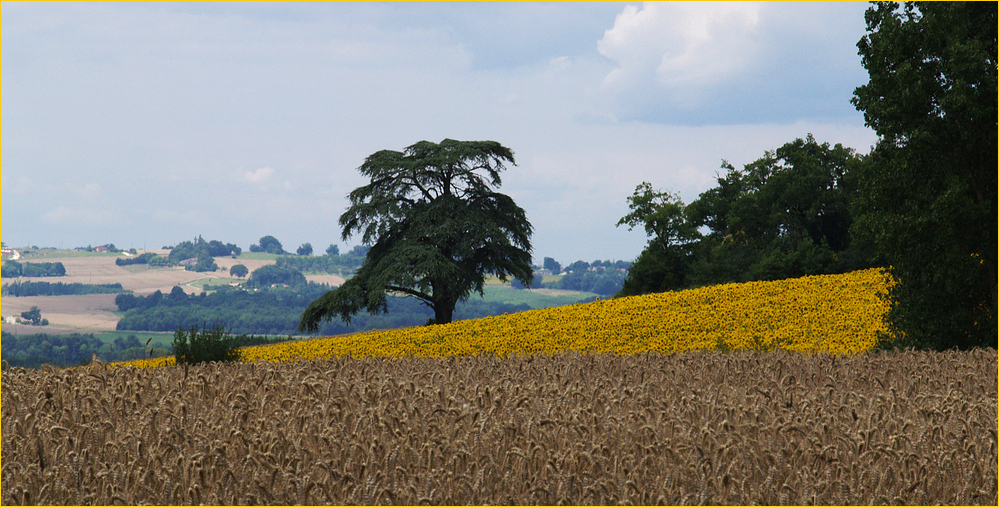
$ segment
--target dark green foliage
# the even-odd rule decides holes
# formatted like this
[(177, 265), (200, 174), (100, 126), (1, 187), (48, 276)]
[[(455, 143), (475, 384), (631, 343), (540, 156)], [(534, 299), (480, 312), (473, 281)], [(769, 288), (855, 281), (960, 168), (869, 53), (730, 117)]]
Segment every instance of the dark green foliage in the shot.
[[(299, 317), (309, 304), (329, 290), (328, 286), (312, 284), (296, 288), (270, 288), (251, 292), (227, 287), (215, 293), (195, 296), (164, 296), (159, 292), (147, 297), (122, 294), (115, 299), (120, 311), (125, 312), (117, 326), (117, 330), (138, 331), (172, 331), (179, 327), (188, 328), (204, 322), (225, 322), (232, 332), (241, 334), (286, 335), (294, 333), (299, 323)], [(349, 324), (338, 321), (323, 322), (317, 332), (329, 335), (376, 329), (386, 329), (422, 325), (433, 315), (427, 307), (414, 298), (389, 296), (386, 300), (389, 313), (382, 315), (359, 314)], [(499, 303), (487, 303), (475, 297), (456, 306), (454, 318), (467, 319), (520, 311), (528, 308)]]
[(594, 293), (604, 296), (610, 296), (618, 293), (621, 289), (627, 274), (619, 269), (605, 269), (573, 271), (563, 275), (561, 279), (544, 284), (544, 287), (553, 289)]
[(114, 263), (119, 266), (133, 265), (142, 264), (148, 264), (154, 258), (159, 257), (157, 254), (149, 252), (133, 257), (117, 258)]
[(21, 313), (20, 315), (21, 319), (30, 323), (33, 325), (39, 325), (42, 319), (40, 309), (36, 306), (32, 306), (29, 310)]
[(52, 283), (44, 282), (23, 281), (3, 285), (2, 294), (16, 297), (74, 295), (119, 293), (124, 292), (121, 283), (105, 284), (89, 284), (75, 283), (65, 284), (61, 282)]
[(188, 270), (201, 271), (215, 270), (213, 257), (218, 257), (234, 255), (241, 253), (241, 249), (237, 246), (233, 244), (225, 244), (216, 240), (206, 241), (200, 236), (193, 241), (188, 241), (182, 242), (172, 248), (167, 260), (174, 265), (188, 259), (198, 259), (198, 262), (192, 267)]
[(208, 252), (211, 257), (235, 256), (239, 256), (243, 252), (241, 248), (234, 244), (226, 243), (216, 240), (211, 240), (208, 244)]
[(719, 283), (782, 279), (818, 274), (842, 273), (871, 266), (868, 243), (852, 239), (850, 232), (853, 221), (851, 206), (859, 194), (856, 174), (864, 160), (851, 149), (839, 145), (819, 144), (810, 134), (785, 145), (740, 169), (723, 161), (724, 175), (717, 178), (717, 186), (702, 193), (698, 199), (685, 206), (677, 195), (652, 190), (651, 184), (643, 183), (628, 200), (633, 212), (620, 220), (619, 225), (644, 226), (650, 238), (649, 245), (635, 261), (620, 294), (628, 295), (658, 292)]
[(539, 273), (534, 275), (534, 277), (529, 286), (524, 284), (521, 280), (515, 279), (511, 281), (511, 286), (515, 289), (520, 290), (524, 290), (530, 288), (541, 288), (543, 281), (544, 276)]
[(310, 243), (303, 243), (296, 251), (297, 255), (302, 256), (309, 256), (313, 254), (313, 249)]
[(692, 257), (691, 244), (699, 235), (696, 229), (685, 217), (685, 206), (677, 194), (653, 189), (650, 183), (643, 182), (628, 199), (631, 212), (620, 220), (617, 225), (627, 225), (629, 229), (642, 225), (650, 239), (648, 245), (631, 266), (628, 277), (623, 284), (619, 294), (625, 296), (679, 289), (685, 287)]
[(852, 101), (880, 138), (860, 177), (861, 194), (855, 231), (870, 241), (897, 282), (888, 296), (893, 306), (888, 316), (891, 346), (911, 346), (939, 350), (954, 347), (997, 346), (997, 167), (997, 8), (994, 2), (954, 2), (904, 3), (879, 2), (866, 12), (867, 33), (857, 45), (870, 81), (855, 90)]
[(46, 277), (65, 276), (66, 272), (64, 265), (60, 262), (28, 262), (22, 263), (12, 260), (4, 263), (1, 270), (3, 278), (32, 277)]
[(229, 272), (231, 276), (235, 276), (241, 278), (247, 276), (249, 272), (248, 268), (242, 264), (236, 264), (231, 267)]
[(493, 274), (505, 280), (511, 277), (528, 284), (532, 279), (530, 235), (533, 231), (524, 211), (509, 197), (491, 190), (501, 185), (500, 172), (505, 169), (504, 163), (514, 163), (513, 152), (494, 141), (464, 142), (447, 139), (439, 144), (423, 141), (406, 148), (405, 152), (383, 150), (369, 156), (358, 170), (371, 181), (350, 193), (351, 206), (339, 219), (344, 240), (359, 232), (365, 244), (371, 245), (364, 264), (350, 280), (313, 302), (302, 315), (300, 329), (314, 332), (321, 321), (339, 318), (347, 322), (362, 310), (372, 313), (387, 311), (387, 292), (415, 297), (434, 310), (434, 321), (439, 324), (452, 322), (455, 305), (476, 291), (481, 294), (486, 274)]
[(16, 335), (3, 331), (0, 355), (10, 366), (15, 367), (37, 368), (44, 364), (49, 364), (61, 367), (71, 366), (89, 361), (95, 353), (100, 354), (104, 345), (101, 341), (92, 334), (46, 334)]
[(132, 294), (126, 294), (122, 293), (115, 297), (115, 303), (119, 310), (120, 311), (124, 312), (142, 305), (146, 300), (146, 298), (140, 296), (136, 296)]
[(274, 265), (266, 265), (253, 271), (247, 283), (248, 287), (269, 287), (273, 285), (286, 285), (290, 287), (295, 287), (307, 284), (305, 277), (301, 272), (293, 268)]
[(708, 231), (695, 248), (696, 258), (691, 271), (691, 284), (696, 285), (755, 280), (773, 280), (819, 274), (841, 273), (870, 266), (863, 243), (853, 241), (849, 231), (853, 221), (850, 205), (859, 195), (855, 176), (864, 160), (851, 149), (839, 145), (819, 144), (809, 135), (789, 143), (738, 170), (726, 163), (727, 175), (717, 178), (718, 186), (703, 193), (687, 209), (688, 218), (696, 227), (706, 227)]
[[(173, 247), (167, 259), (167, 263), (174, 265), (183, 263), (186, 270), (198, 272), (215, 271), (219, 269), (213, 258), (241, 254), (241, 248), (233, 244), (226, 243), (216, 240), (206, 241), (200, 236), (193, 241), (185, 241)], [(153, 263), (158, 257), (147, 257), (146, 262)], [(191, 263), (190, 259), (197, 259)], [(143, 254), (140, 258), (147, 255)]]
[(622, 285), (618, 295), (625, 296), (662, 292), (684, 288), (688, 285), (687, 276), (690, 269), (690, 256), (685, 252), (670, 248), (659, 242), (651, 242), (636, 259)]
[(147, 340), (146, 345), (139, 341), (135, 335), (130, 335), (126, 338), (117, 337), (110, 348), (110, 353), (105, 356), (107, 361), (143, 359), (146, 355), (146, 347), (151, 339)]
[(310, 284), (295, 289), (275, 288), (251, 292), (227, 287), (215, 293), (195, 296), (181, 295), (166, 297), (157, 292), (147, 297), (135, 296), (128, 294), (119, 295), (116, 299), (119, 311), (125, 312), (117, 325), (117, 330), (140, 331), (172, 331), (179, 327), (188, 328), (204, 322), (224, 322), (233, 332), (253, 334), (287, 335), (295, 330), (301, 311), (314, 299), (327, 291), (329, 286)]
[(557, 275), (561, 273), (561, 265), (551, 257), (545, 257), (543, 261), (543, 268), (550, 271), (552, 275)]
[(258, 252), (276, 254), (286, 254), (280, 242), (273, 236), (268, 235), (261, 238), (260, 237), (259, 244), (252, 244), (249, 248), (251, 252)]
[(173, 342), (173, 351), (177, 364), (195, 364), (205, 362), (226, 362), (238, 360), (239, 356), (237, 342), (228, 330), (220, 324), (217, 323), (209, 328), (206, 324), (200, 331), (196, 325), (187, 330), (180, 328), (175, 331)]
[(337, 274), (345, 276), (352, 274), (363, 264), (367, 250), (366, 246), (360, 249), (356, 248), (345, 254), (329, 254), (322, 256), (282, 256), (277, 258), (276, 263), (278, 267), (292, 268), (304, 273)]
[(185, 269), (189, 271), (201, 272), (214, 271), (218, 271), (218, 266), (209, 254), (202, 254), (198, 259), (197, 263), (185, 266)]

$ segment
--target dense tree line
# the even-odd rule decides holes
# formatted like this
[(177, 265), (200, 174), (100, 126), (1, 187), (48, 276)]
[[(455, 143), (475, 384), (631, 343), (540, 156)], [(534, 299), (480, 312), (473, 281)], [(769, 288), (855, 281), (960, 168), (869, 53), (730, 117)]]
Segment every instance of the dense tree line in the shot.
[(559, 280), (542, 284), (544, 288), (595, 293), (604, 296), (612, 296), (620, 291), (627, 274), (617, 269), (603, 269), (599, 270), (571, 271), (564, 275)]
[(189, 295), (177, 286), (167, 296), (158, 291), (147, 297), (120, 294), (115, 301), (118, 309), (125, 313), (117, 325), (117, 330), (173, 331), (213, 322), (221, 322), (236, 333), (259, 334), (289, 334), (295, 329), (299, 314), (312, 299), (329, 288), (313, 284), (295, 289), (285, 288), (275, 288), (257, 291), (247, 291), (224, 288), (212, 294)]
[(23, 367), (36, 368), (44, 364), (51, 364), (61, 367), (76, 365), (91, 359), (93, 354), (100, 353), (104, 346), (103, 342), (92, 334), (78, 334), (54, 335), (46, 334), (16, 335), (3, 331), (2, 336), (3, 345), (1, 350), (2, 360), (12, 367)]
[(653, 189), (650, 183), (642, 183), (628, 200), (632, 211), (617, 224), (644, 228), (650, 239), (648, 246), (634, 262), (620, 292), (625, 295), (648, 293), (721, 283), (790, 278), (816, 274), (840, 273), (871, 266), (869, 244), (852, 238), (853, 204), (859, 194), (856, 173), (865, 159), (849, 148), (818, 142), (810, 135), (788, 143), (739, 169), (726, 162), (721, 165), (727, 172), (717, 178), (717, 186), (704, 192), (687, 206), (677, 194)]
[(234, 244), (226, 243), (216, 240), (206, 241), (200, 236), (194, 240), (182, 242), (171, 249), (167, 259), (170, 264), (176, 265), (195, 258), (196, 262), (186, 264), (185, 269), (196, 272), (215, 271), (219, 269), (213, 257), (236, 256), (241, 255), (242, 249)]
[(1, 270), (3, 278), (30, 277), (48, 277), (65, 276), (66, 272), (64, 265), (60, 262), (28, 262), (22, 263), (11, 260), (4, 263)]
[[(227, 287), (211, 294), (188, 295), (178, 286), (166, 295), (159, 291), (145, 297), (122, 293), (114, 299), (118, 309), (124, 313), (116, 329), (131, 331), (176, 331), (179, 327), (188, 328), (218, 321), (237, 334), (284, 335), (295, 333), (301, 314), (312, 300), (329, 290), (329, 286), (311, 283), (293, 287), (271, 287), (253, 291), (248, 291)], [(337, 334), (374, 329), (384, 329), (423, 325), (433, 316), (433, 312), (415, 298), (388, 296), (389, 313), (375, 315), (359, 314), (348, 324), (338, 321), (325, 322), (317, 331), (321, 334)], [(459, 319), (474, 318), (526, 310), (529, 306), (487, 302), (474, 298), (457, 305), (454, 316)]]
[(282, 256), (277, 258), (276, 265), (280, 267), (292, 268), (305, 273), (321, 273), (347, 275), (354, 273), (363, 264), (366, 254), (370, 247), (366, 246), (357, 246), (347, 253), (338, 255), (338, 249), (333, 249), (331, 253), (321, 256)]
[(281, 243), (273, 236), (268, 235), (261, 238), (260, 239), (258, 244), (252, 244), (249, 248), (250, 252), (259, 253), (282, 254), (286, 254)]
[(162, 257), (157, 254), (150, 252), (148, 252), (134, 257), (122, 257), (115, 259), (115, 265), (122, 266), (143, 264), (158, 265), (164, 265), (169, 263), (168, 259)]
[[(2, 335), (2, 360), (7, 362), (7, 366), (14, 367), (37, 368), (44, 364), (60, 367), (66, 367), (89, 363), (95, 353), (100, 360), (107, 362), (132, 360), (148, 357), (152, 354), (156, 357), (174, 353), (169, 347), (166, 349), (150, 347), (148, 341), (143, 343), (134, 335), (129, 335), (125, 338), (119, 337), (107, 345), (93, 334), (43, 334), (17, 335), (4, 331)], [(232, 337), (234, 345), (238, 347), (266, 344), (287, 341), (289, 337), (270, 337), (241, 334)]]
[(65, 284), (61, 282), (52, 283), (44, 282), (23, 281), (3, 285), (2, 294), (16, 297), (35, 296), (48, 296), (119, 293), (124, 292), (121, 283), (101, 284), (91, 284), (73, 283)]
[(307, 285), (307, 281), (304, 275), (296, 269), (290, 267), (274, 265), (265, 265), (255, 270), (251, 273), (246, 285), (251, 288), (264, 288), (278, 285), (290, 287), (297, 287)]
[(897, 283), (890, 289), (889, 344), (942, 350), (953, 347), (997, 346), (997, 170), (997, 11), (995, 2), (878, 2), (866, 11), (867, 32), (857, 45), (870, 82), (856, 89), (852, 101), (879, 138), (862, 173), (857, 232), (869, 240)]
[[(565, 273), (557, 280), (545, 282), (540, 274), (536, 274), (530, 288), (535, 289), (541, 288), (594, 293), (604, 296), (611, 296), (619, 292), (627, 275), (627, 270), (631, 267), (631, 263), (623, 261), (605, 261), (597, 260), (590, 263), (580, 260), (573, 263), (563, 269), (560, 263), (551, 258), (546, 257), (542, 268), (554, 274)], [(513, 280), (510, 285), (517, 290), (527, 288), (520, 280)]]

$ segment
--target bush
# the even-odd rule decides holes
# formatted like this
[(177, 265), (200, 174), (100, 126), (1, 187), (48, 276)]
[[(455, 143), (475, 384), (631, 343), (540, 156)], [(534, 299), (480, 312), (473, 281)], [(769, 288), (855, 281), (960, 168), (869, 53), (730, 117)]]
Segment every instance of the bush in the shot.
[(237, 349), (239, 345), (237, 341), (225, 327), (217, 323), (209, 328), (206, 324), (200, 332), (196, 324), (187, 331), (180, 327), (174, 334), (173, 349), (177, 364), (195, 364), (205, 362), (229, 362), (237, 360), (239, 356)]

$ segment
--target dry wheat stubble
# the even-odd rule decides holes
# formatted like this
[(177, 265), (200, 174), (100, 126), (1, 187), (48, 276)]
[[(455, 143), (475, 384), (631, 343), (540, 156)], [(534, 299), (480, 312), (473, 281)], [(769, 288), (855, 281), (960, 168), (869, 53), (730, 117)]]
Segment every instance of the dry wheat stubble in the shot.
[(437, 359), (342, 359), (281, 364), (249, 363), (154, 369), (11, 370), (3, 372), (3, 423), (2, 504), (330, 504), (353, 503), (400, 504), (607, 504), (624, 503), (779, 504), (996, 504), (996, 355), (988, 350), (975, 352), (866, 354), (854, 356), (742, 353), (646, 354), (622, 357), (573, 353), (512, 358), (472, 357)]

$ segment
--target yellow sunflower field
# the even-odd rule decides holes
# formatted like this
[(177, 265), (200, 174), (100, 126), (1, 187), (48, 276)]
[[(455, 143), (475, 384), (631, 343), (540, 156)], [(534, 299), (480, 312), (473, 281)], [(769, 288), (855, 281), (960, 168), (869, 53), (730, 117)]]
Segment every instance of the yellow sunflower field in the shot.
[[(890, 280), (881, 269), (869, 269), (844, 274), (811, 276), (777, 281), (724, 284), (675, 292), (612, 299), (456, 322), (444, 325), (369, 332), (242, 348), (240, 352), (243, 361), (267, 360), (277, 362), (345, 356), (433, 356), (492, 354), (499, 356), (575, 351), (629, 354), (656, 351), (665, 353), (690, 350), (779, 349), (803, 352), (856, 353), (870, 350), (876, 345), (878, 332), (884, 330), (883, 317), (888, 308), (883, 296)], [(172, 365), (173, 357), (131, 362), (138, 366)]]

